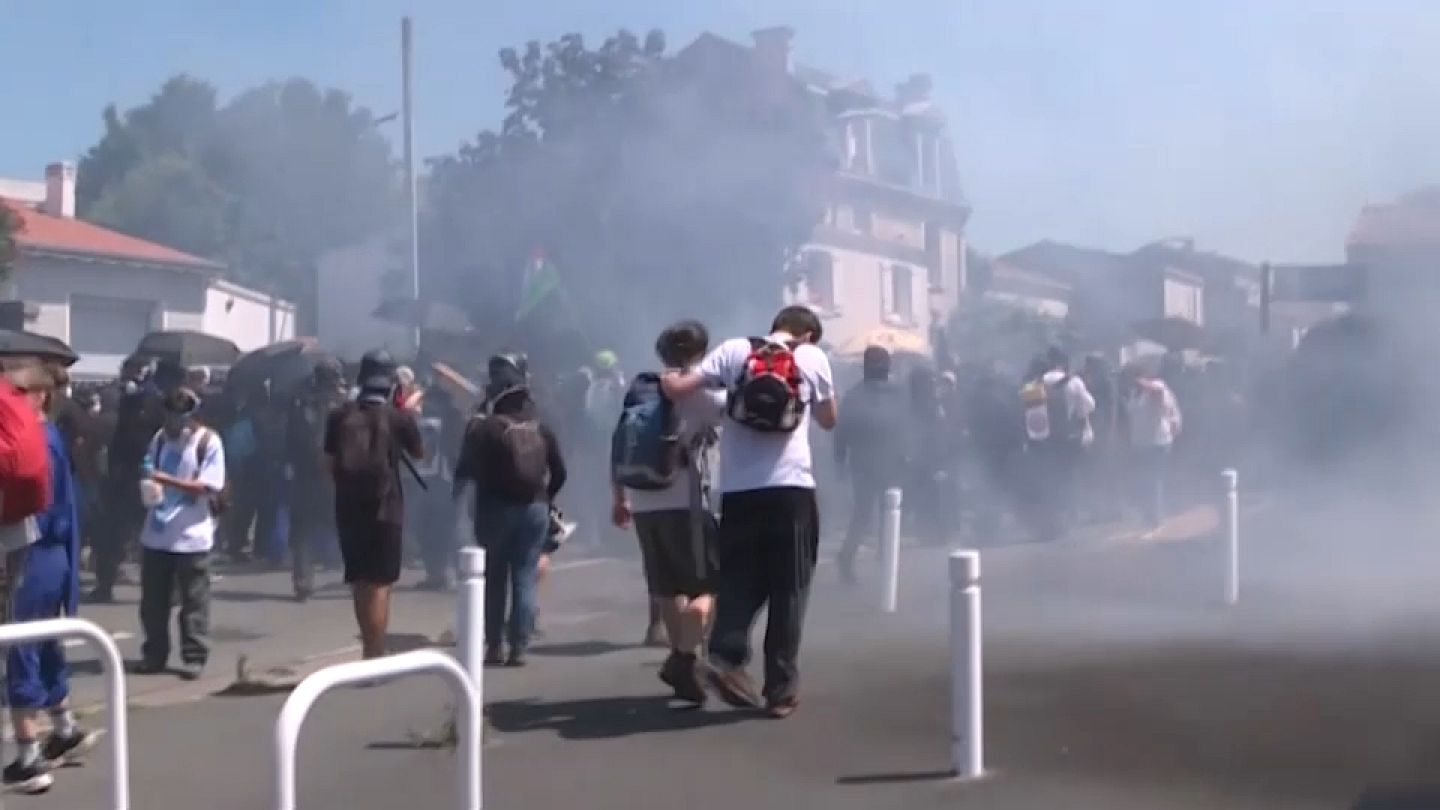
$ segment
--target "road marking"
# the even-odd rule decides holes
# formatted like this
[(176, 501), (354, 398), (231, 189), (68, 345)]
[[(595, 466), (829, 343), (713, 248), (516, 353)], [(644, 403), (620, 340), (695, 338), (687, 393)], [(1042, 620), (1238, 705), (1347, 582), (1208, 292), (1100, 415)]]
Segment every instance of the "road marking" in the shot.
[(309, 663), (319, 660), (350, 655), (362, 651), (362, 646), (358, 644), (353, 644), (322, 652), (305, 655), (300, 659), (301, 663)]
[(593, 558), (568, 561), (557, 563), (552, 563), (551, 567), (551, 571), (556, 572), (579, 569), (601, 565), (622, 562), (621, 560), (612, 558)]
[(573, 626), (582, 624), (610, 615), (607, 611), (595, 611), (593, 612), (562, 614), (551, 614), (547, 613), (543, 616), (542, 627), (566, 626)]
[[(73, 638), (63, 640), (62, 645), (65, 648), (73, 648), (86, 646), (88, 642), (82, 639)], [(118, 631), (111, 633), (112, 639), (118, 642), (135, 638), (135, 634), (125, 631)]]

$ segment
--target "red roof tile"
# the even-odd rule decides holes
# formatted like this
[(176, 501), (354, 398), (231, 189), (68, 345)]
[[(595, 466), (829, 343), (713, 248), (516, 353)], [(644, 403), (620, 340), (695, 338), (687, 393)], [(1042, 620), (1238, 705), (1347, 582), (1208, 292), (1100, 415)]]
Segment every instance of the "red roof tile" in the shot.
[(1440, 206), (1416, 204), (1401, 204), (1397, 205), (1371, 205), (1363, 208), (1346, 242), (1351, 246), (1409, 247), (1428, 245), (1440, 245)]
[(119, 233), (80, 219), (56, 217), (1, 198), (0, 205), (4, 205), (17, 215), (20, 221), (20, 229), (15, 238), (21, 250), (37, 250), (155, 264), (170, 265), (206, 270), (221, 270), (222, 265), (158, 244)]

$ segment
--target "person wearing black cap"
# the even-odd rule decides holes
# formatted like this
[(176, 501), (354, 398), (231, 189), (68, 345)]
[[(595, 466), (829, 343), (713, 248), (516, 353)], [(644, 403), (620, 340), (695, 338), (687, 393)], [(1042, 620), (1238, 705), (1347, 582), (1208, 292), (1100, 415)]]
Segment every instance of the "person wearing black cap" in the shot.
[[(539, 562), (550, 532), (550, 505), (566, 483), (567, 472), (554, 431), (542, 423), (531, 391), (524, 356), (498, 355), (490, 360), (486, 399), (481, 416), (468, 425), (454, 479), (457, 496), (469, 482), (475, 483), (475, 539), (487, 552), (485, 663), (524, 666), (527, 649), (534, 633)], [(502, 641), (509, 644), (509, 657), (502, 657)]]
[(906, 467), (906, 426), (909, 407), (904, 392), (890, 381), (892, 357), (884, 347), (870, 346), (863, 354), (863, 379), (845, 396), (848, 405), (836, 428), (835, 445), (837, 467), (850, 476), (853, 493), (851, 519), (843, 547), (838, 557), (839, 572), (847, 583), (855, 583), (854, 559), (866, 538), (879, 536), (882, 497), (887, 488), (900, 486)]
[(396, 383), (394, 362), (386, 352), (374, 350), (364, 356), (360, 368), (358, 397), (331, 412), (326, 423), (324, 448), (335, 486), (335, 519), (345, 571), (345, 581), (352, 586), (355, 612), (361, 635), (364, 658), (384, 656), (391, 589), (400, 576), (403, 555), (404, 495), (399, 472), (404, 455), (420, 459), (424, 453), (422, 438), (413, 415), (395, 408), (391, 403)]

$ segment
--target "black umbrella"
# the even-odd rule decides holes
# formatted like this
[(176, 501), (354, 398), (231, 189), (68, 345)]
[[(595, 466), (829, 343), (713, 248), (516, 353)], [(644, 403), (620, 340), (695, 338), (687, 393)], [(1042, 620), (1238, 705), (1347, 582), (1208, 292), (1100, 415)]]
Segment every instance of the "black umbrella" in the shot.
[(235, 389), (256, 387), (268, 381), (273, 391), (293, 391), (313, 375), (315, 367), (320, 360), (328, 356), (313, 338), (302, 338), (273, 344), (243, 355), (231, 368), (227, 377), (227, 388)]
[(43, 360), (54, 361), (68, 367), (78, 361), (78, 356), (69, 346), (59, 339), (26, 331), (0, 329), (0, 357), (37, 357)]
[(1145, 320), (1137, 323), (1132, 327), (1136, 335), (1142, 338), (1159, 344), (1172, 351), (1179, 351), (1202, 348), (1205, 342), (1205, 332), (1202, 327), (1186, 319), (1174, 317)]
[(448, 302), (423, 301), (407, 298), (383, 300), (371, 316), (385, 321), (422, 330), (462, 335), (474, 330), (469, 318), (461, 308)]
[(143, 338), (133, 355), (145, 359), (168, 360), (184, 367), (213, 366), (230, 367), (240, 356), (240, 351), (234, 343), (226, 339), (201, 332), (180, 330), (152, 332)]

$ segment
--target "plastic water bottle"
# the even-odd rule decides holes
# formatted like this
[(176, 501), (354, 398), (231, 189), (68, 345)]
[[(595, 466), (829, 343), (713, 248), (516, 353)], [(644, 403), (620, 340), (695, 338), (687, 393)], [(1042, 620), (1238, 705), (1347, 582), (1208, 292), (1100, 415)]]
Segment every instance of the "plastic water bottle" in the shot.
[(142, 505), (148, 508), (154, 508), (163, 498), (162, 487), (153, 481), (154, 465), (149, 453), (147, 453), (141, 464), (141, 476), (139, 484), (139, 494)]

